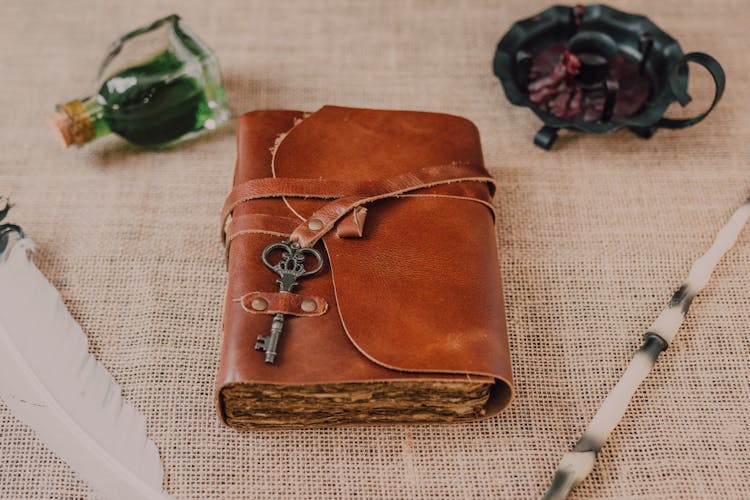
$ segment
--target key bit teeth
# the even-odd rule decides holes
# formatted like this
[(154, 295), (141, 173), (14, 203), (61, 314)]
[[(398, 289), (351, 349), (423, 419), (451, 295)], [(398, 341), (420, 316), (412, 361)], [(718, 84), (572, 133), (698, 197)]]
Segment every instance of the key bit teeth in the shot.
[(257, 341), (255, 345), (255, 350), (261, 351), (265, 351), (266, 345), (266, 337), (258, 335), (260, 336), (257, 337)]

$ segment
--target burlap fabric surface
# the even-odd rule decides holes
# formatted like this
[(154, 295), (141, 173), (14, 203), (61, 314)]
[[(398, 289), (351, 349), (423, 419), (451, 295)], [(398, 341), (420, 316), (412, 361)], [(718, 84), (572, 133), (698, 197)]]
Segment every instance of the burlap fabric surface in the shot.
[[(644, 12), (678, 39), (685, 50), (703, 50), (719, 58), (729, 75), (726, 95), (712, 117), (685, 131), (660, 131), (648, 142), (621, 131), (604, 137), (564, 133), (553, 153), (535, 148), (530, 141), (540, 122), (527, 110), (508, 105), (490, 68), (496, 42), (513, 21), (546, 8), (545, 1), (299, 2), (4, 2), (0, 8), (0, 124), (0, 190), (17, 204), (11, 215), (38, 244), (37, 261), (89, 336), (90, 348), (113, 374), (128, 399), (143, 412), (165, 465), (168, 492), (179, 498), (309, 497), (314, 498), (386, 497), (533, 498), (542, 494), (561, 455), (572, 445), (622, 371), (645, 330), (729, 215), (750, 193), (750, 82), (747, 2), (612, 2), (624, 10)], [(401, 426), (239, 434), (219, 426), (212, 403), (220, 340), (222, 300), (226, 279), (217, 229), (219, 210), (230, 186), (235, 155), (234, 125), (180, 149), (158, 153), (139, 150), (113, 138), (79, 150), (61, 151), (48, 133), (44, 119), (55, 103), (87, 93), (107, 45), (118, 35), (174, 11), (179, 13), (219, 55), (234, 116), (257, 107), (315, 110), (323, 104), (441, 111), (469, 117), (481, 130), (486, 164), (499, 181), (497, 234), (507, 299), (509, 332), (516, 379), (517, 398), (503, 415), (480, 423), (451, 426)], [(733, 498), (750, 496), (750, 231), (745, 231), (693, 308), (674, 346), (664, 355), (605, 448), (591, 477), (575, 493), (576, 498)], [(0, 403), (0, 498), (81, 498), (94, 493)], [(712, 82), (698, 67), (693, 72), (691, 115), (707, 106)]]

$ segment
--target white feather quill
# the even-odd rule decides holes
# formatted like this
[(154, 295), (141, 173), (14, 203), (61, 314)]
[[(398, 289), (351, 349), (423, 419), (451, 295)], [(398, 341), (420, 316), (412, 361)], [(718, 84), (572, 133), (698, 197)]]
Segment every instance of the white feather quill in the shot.
[(146, 436), (145, 419), (135, 408), (121, 397), (120, 389), (106, 369), (88, 351), (86, 336), (66, 308), (59, 293), (45, 278), (30, 258), (34, 244), (28, 239), (17, 239), (0, 251), (0, 395), (14, 415), (33, 428), (44, 443), (62, 458), (99, 493), (110, 499), (160, 499), (171, 498), (162, 490), (163, 470), (156, 445)]

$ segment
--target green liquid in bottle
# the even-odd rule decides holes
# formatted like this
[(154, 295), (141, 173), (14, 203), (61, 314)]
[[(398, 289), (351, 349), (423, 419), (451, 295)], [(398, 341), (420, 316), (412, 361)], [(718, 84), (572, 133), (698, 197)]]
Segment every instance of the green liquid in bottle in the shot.
[[(204, 131), (211, 130), (227, 120), (229, 116), (217, 62), (210, 50), (185, 31), (176, 15), (155, 22), (151, 27), (131, 33), (122, 38), (107, 58), (101, 73), (106, 73), (120, 58), (125, 60), (124, 68), (105, 78), (97, 94), (86, 99), (73, 101), (58, 107), (58, 114), (52, 118), (66, 143), (84, 144), (112, 132), (137, 145), (156, 148), (172, 145)], [(172, 30), (165, 49), (135, 65), (126, 63), (138, 58), (144, 46), (153, 54), (154, 42), (158, 46), (165, 29)], [(148, 38), (133, 50), (128, 51), (128, 44), (140, 38)]]
[(106, 103), (103, 107), (103, 117), (112, 132), (116, 133), (135, 144), (153, 146), (168, 143), (190, 132), (201, 130), (207, 120), (213, 116), (201, 84), (192, 77), (182, 76), (170, 81), (164, 81), (162, 75), (178, 70), (181, 64), (170, 52), (165, 52), (147, 63), (123, 71), (108, 80), (100, 89), (99, 96)]

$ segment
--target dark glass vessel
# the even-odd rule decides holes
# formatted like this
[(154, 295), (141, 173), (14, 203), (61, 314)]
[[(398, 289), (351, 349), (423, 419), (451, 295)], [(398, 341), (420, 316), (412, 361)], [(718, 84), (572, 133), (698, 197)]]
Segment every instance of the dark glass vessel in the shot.
[(66, 147), (75, 144), (80, 146), (113, 132), (134, 144), (154, 148), (172, 146), (206, 131), (212, 130), (228, 120), (229, 112), (223, 87), (218, 62), (213, 52), (182, 24), (178, 15), (171, 15), (124, 36), (114, 43), (99, 72), (97, 90), (93, 95), (58, 105), (57, 112), (49, 118)]

